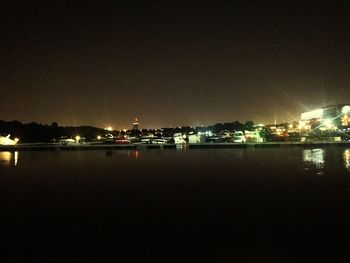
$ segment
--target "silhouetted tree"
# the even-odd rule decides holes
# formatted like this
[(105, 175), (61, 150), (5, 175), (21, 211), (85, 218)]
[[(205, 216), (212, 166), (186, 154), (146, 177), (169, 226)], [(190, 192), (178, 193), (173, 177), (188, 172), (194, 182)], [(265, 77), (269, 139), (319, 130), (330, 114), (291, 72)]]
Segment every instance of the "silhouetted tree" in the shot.
[(58, 123), (56, 122), (52, 122), (51, 127), (56, 128), (58, 128)]
[(252, 121), (246, 121), (245, 124), (245, 129), (249, 131), (253, 131), (254, 129), (254, 122)]

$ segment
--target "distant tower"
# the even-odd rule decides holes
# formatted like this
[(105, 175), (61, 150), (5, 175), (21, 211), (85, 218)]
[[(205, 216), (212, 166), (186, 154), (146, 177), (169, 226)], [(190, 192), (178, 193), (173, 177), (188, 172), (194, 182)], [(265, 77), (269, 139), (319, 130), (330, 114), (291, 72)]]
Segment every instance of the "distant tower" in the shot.
[(139, 126), (138, 119), (136, 116), (135, 119), (133, 123), (133, 128), (131, 129), (135, 130), (139, 130)]

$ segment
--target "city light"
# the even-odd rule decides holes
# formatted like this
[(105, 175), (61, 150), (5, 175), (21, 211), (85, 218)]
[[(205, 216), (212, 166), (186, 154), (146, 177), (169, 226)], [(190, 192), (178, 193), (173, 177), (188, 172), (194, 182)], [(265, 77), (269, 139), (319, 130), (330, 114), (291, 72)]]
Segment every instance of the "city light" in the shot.
[(110, 126), (109, 126), (104, 129), (108, 131), (113, 131), (113, 128)]
[(341, 118), (341, 122), (343, 126), (348, 126), (350, 124), (350, 120), (348, 115), (346, 114)]
[(303, 150), (303, 161), (308, 164), (311, 164), (315, 166), (315, 168), (319, 170), (317, 174), (320, 175), (324, 174), (323, 173), (323, 169), (325, 165), (325, 150), (323, 149), (307, 149)]
[(328, 129), (331, 129), (333, 127), (333, 123), (331, 119), (325, 119), (323, 122), (323, 126)]
[(13, 152), (9, 152), (5, 151), (7, 152), (0, 152), (0, 164), (3, 165), (8, 166), (12, 165), (17, 166), (18, 162), (18, 151)]
[(345, 114), (350, 113), (350, 106), (344, 106), (342, 109), (342, 113)]
[(76, 142), (78, 143), (81, 138), (78, 134), (75, 138)]
[(16, 150), (14, 153), (14, 165), (17, 166), (18, 162), (18, 153)]
[(13, 139), (15, 140), (10, 139), (10, 135), (5, 136), (7, 137), (1, 136), (0, 137), (0, 145), (16, 145), (19, 140), (18, 138)]
[(305, 112), (301, 114), (301, 120), (318, 119), (322, 119), (323, 117), (324, 110), (322, 109), (316, 109), (318, 110), (314, 110), (309, 112)]
[(10, 166), (11, 157), (11, 153), (9, 152), (0, 152), (0, 163), (3, 165)]

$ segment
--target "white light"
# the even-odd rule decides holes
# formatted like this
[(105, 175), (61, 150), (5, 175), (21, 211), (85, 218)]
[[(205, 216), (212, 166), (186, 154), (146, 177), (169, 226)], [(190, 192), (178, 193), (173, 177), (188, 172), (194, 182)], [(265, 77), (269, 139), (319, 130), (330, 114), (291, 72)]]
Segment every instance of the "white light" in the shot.
[(78, 134), (75, 138), (76, 142), (80, 142), (79, 141), (81, 138)]
[(17, 166), (18, 162), (18, 153), (16, 150), (14, 153), (14, 165)]
[(307, 150), (303, 150), (303, 161), (306, 163), (310, 163), (316, 166), (317, 169), (323, 169), (325, 164), (325, 150), (323, 149), (311, 149), (313, 150), (308, 149)]
[(7, 137), (0, 136), (0, 145), (16, 145), (18, 141), (17, 137), (15, 140), (10, 139), (10, 135), (5, 136)]
[(342, 109), (342, 113), (345, 114), (350, 113), (350, 106), (344, 106)]
[(323, 121), (323, 125), (327, 128), (331, 128), (333, 125), (332, 120), (330, 119), (326, 119)]
[(205, 134), (207, 137), (210, 137), (214, 134), (210, 131), (206, 131)]
[(309, 112), (305, 112), (301, 114), (301, 120), (319, 119), (320, 119), (324, 116), (323, 115), (324, 110), (322, 109), (316, 109), (318, 110), (314, 110)]
[(309, 129), (312, 127), (309, 127), (309, 124), (308, 126), (306, 121), (300, 121), (298, 127), (298, 129)]
[(101, 140), (101, 136), (99, 134), (97, 137), (97, 140)]
[(113, 129), (110, 125), (109, 127), (106, 127), (105, 130), (109, 131), (113, 131)]

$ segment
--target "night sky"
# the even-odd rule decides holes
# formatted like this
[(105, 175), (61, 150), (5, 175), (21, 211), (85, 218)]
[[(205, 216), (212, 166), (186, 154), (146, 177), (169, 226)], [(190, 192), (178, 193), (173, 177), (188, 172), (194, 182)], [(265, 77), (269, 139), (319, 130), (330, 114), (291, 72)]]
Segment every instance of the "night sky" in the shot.
[(0, 84), (1, 92), (0, 119), (51, 124), (54, 120), (60, 125), (91, 125), (100, 127), (111, 126), (116, 129), (130, 128), (135, 115), (139, 118), (141, 128), (154, 128), (189, 125), (194, 126), (236, 121), (252, 120), (257, 123), (273, 123), (276, 116), (278, 122), (297, 120), (301, 112), (331, 104), (350, 103), (350, 1), (282, 1), (278, 4), (268, 4), (264, 1), (233, 1), (229, 4), (218, 1), (198, 1), (192, 4), (187, 1), (153, 2), (142, 4), (132, 1), (103, 3), (99, 1), (93, 3), (74, 1), (48, 1), (44, 3), (29, 1), (20, 4), (10, 0), (1, 1), (0, 29)]

